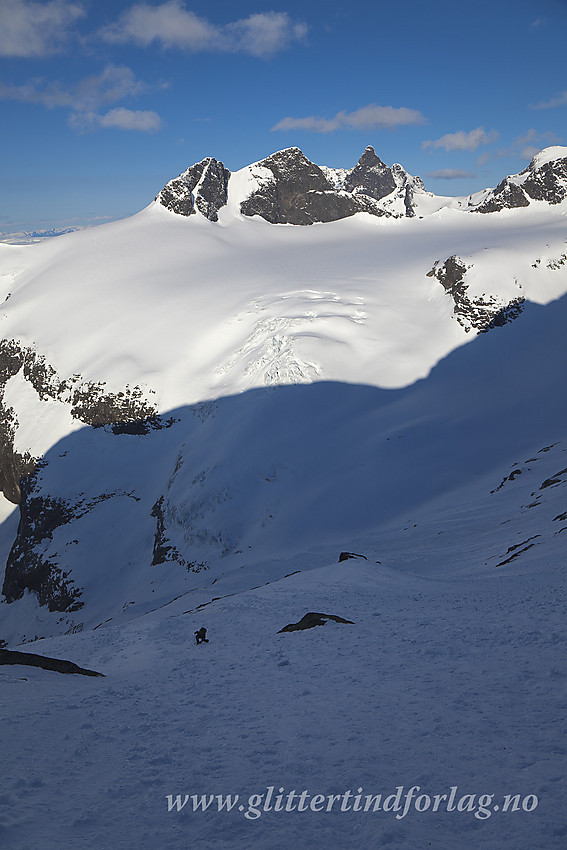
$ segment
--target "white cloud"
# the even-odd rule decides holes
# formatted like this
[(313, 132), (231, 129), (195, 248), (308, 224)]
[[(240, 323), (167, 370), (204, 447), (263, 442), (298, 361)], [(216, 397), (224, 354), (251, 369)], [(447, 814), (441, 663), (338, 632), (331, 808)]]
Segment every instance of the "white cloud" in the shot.
[(47, 84), (39, 77), (19, 86), (0, 84), (0, 99), (9, 99), (24, 102), (41, 104), (47, 108), (66, 107), (79, 111), (88, 111), (97, 109), (106, 104), (115, 103), (123, 98), (136, 96), (146, 90), (149, 86), (136, 78), (131, 69), (125, 66), (108, 65), (100, 74), (87, 77), (70, 87), (65, 87), (57, 82)]
[(132, 6), (121, 14), (117, 21), (100, 32), (100, 36), (109, 43), (133, 43), (144, 47), (156, 42), (163, 47), (194, 51), (242, 52), (259, 57), (269, 56), (288, 47), (293, 43), (304, 40), (307, 32), (307, 25), (293, 22), (285, 12), (275, 12), (257, 13), (223, 26), (216, 25), (187, 9), (181, 0), (169, 0), (161, 5), (155, 7), (143, 2)]
[(49, 109), (59, 107), (68, 109), (72, 111), (68, 121), (69, 126), (81, 132), (94, 130), (100, 128), (115, 128), (148, 132), (157, 132), (163, 124), (157, 112), (116, 107), (101, 115), (99, 111), (126, 98), (134, 97), (151, 88), (145, 83), (137, 79), (131, 69), (125, 66), (108, 65), (100, 74), (87, 77), (70, 87), (65, 87), (58, 83), (46, 83), (38, 78), (20, 86), (6, 85), (0, 82), (0, 99), (10, 99), (23, 102), (40, 104)]
[(451, 134), (447, 134), (436, 140), (426, 140), (422, 145), (423, 150), (429, 147), (436, 148), (442, 148), (447, 151), (474, 151), (481, 145), (490, 144), (498, 138), (499, 134), (495, 131), (486, 132), (483, 127), (478, 127), (468, 132), (460, 131)]
[(532, 105), (531, 108), (540, 110), (541, 109), (549, 109), (567, 105), (567, 91), (563, 91), (563, 92), (548, 101), (545, 101), (538, 104)]
[(281, 120), (270, 129), (273, 131), (286, 130), (304, 130), (309, 132), (324, 133), (333, 132), (341, 126), (340, 121), (336, 119), (326, 119), (321, 117), (311, 116), (303, 118), (295, 118), (287, 117)]
[(293, 23), (286, 13), (269, 12), (254, 14), (247, 18), (228, 25), (225, 32), (228, 37), (229, 49), (235, 49), (259, 57), (268, 56), (288, 47), (294, 42), (300, 42), (304, 40), (307, 34), (307, 25), (300, 23)]
[(288, 130), (303, 130), (320, 133), (329, 133), (344, 128), (364, 130), (371, 129), (392, 129), (399, 126), (415, 125), (425, 123), (425, 118), (419, 111), (405, 107), (379, 106), (375, 104), (371, 104), (349, 113), (341, 111), (333, 118), (329, 119), (316, 116), (298, 118), (286, 117), (273, 126), (271, 131)]
[(515, 138), (509, 147), (499, 149), (490, 153), (484, 153), (479, 156), (477, 162), (478, 167), (482, 166), (492, 159), (513, 156), (529, 161), (545, 147), (561, 143), (562, 139), (552, 131), (538, 131), (532, 127), (523, 134)]
[(92, 112), (75, 113), (70, 116), (68, 123), (72, 128), (81, 132), (92, 131), (99, 128), (109, 128), (133, 131), (154, 133), (161, 129), (162, 123), (160, 116), (155, 111), (134, 110), (120, 107), (113, 109), (102, 115)]
[(83, 5), (65, 0), (52, 0), (46, 3), (33, 2), (33, 0), (0, 0), (0, 56), (11, 57), (36, 57), (48, 55), (60, 50), (68, 36), (70, 30), (76, 21), (85, 15)]
[(521, 158), (529, 161), (540, 152), (540, 148), (536, 146), (527, 146), (519, 150), (519, 154)]
[(477, 176), (476, 173), (455, 168), (447, 168), (427, 173), (425, 176), (431, 178), (449, 180), (464, 178), (472, 178)]
[(518, 137), (514, 140), (512, 150), (519, 151), (522, 157), (531, 159), (544, 147), (551, 145), (558, 144), (562, 141), (560, 137), (552, 131), (539, 131), (531, 127), (526, 133)]

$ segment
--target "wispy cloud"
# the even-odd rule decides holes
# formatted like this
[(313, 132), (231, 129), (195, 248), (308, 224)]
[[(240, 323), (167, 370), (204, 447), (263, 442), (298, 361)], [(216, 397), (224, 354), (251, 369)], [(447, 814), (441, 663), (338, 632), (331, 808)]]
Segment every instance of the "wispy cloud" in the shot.
[(135, 4), (121, 14), (116, 22), (100, 31), (99, 36), (108, 43), (131, 43), (143, 46), (158, 44), (167, 49), (173, 48), (195, 52), (209, 51), (243, 53), (258, 57), (267, 57), (305, 39), (308, 27), (304, 24), (292, 21), (286, 12), (270, 12), (252, 14), (247, 18), (221, 26), (214, 24), (191, 11), (179, 0), (169, 0), (158, 7), (144, 3)]
[(88, 132), (100, 128), (107, 128), (152, 133), (158, 132), (163, 125), (160, 117), (155, 111), (135, 110), (120, 107), (113, 109), (102, 115), (93, 112), (75, 113), (70, 116), (68, 123), (72, 128), (81, 132)]
[(135, 97), (148, 90), (150, 86), (137, 78), (131, 69), (125, 66), (108, 65), (100, 74), (87, 77), (72, 86), (64, 86), (58, 82), (47, 83), (40, 78), (34, 79), (20, 86), (7, 85), (0, 82), (0, 99), (10, 99), (22, 102), (40, 104), (49, 109), (56, 108), (68, 108), (72, 113), (68, 122), (71, 127), (80, 131), (112, 127), (149, 132), (155, 132), (161, 128), (161, 121), (157, 113), (149, 111), (138, 111), (122, 108), (115, 108), (103, 114), (98, 114), (100, 110), (127, 98)]
[(563, 91), (558, 95), (550, 100), (541, 102), (537, 104), (532, 105), (531, 108), (539, 110), (550, 109), (567, 105), (567, 91)]
[(520, 158), (526, 160), (530, 160), (545, 147), (561, 143), (562, 139), (557, 134), (552, 131), (539, 131), (533, 128), (531, 128), (524, 133), (514, 139), (509, 147), (501, 148), (491, 153), (485, 152), (479, 156), (477, 162), (478, 167), (485, 165), (488, 161), (498, 158), (511, 156)]
[(478, 127), (468, 132), (462, 131), (458, 131), (454, 133), (447, 134), (436, 140), (428, 140), (423, 142), (422, 148), (426, 149), (430, 147), (435, 148), (442, 148), (446, 151), (467, 151), (472, 152), (476, 150), (479, 146), (493, 143), (499, 136), (498, 132), (493, 130), (488, 132), (482, 127)]
[(81, 4), (62, 0), (39, 3), (32, 0), (0, 0), (0, 56), (9, 57), (40, 57), (58, 52), (66, 41), (75, 22), (86, 14)]
[(541, 132), (531, 128), (524, 134), (515, 139), (511, 148), (511, 152), (518, 154), (524, 159), (531, 160), (544, 147), (559, 143), (562, 139), (551, 131)]
[(118, 66), (110, 64), (100, 74), (89, 76), (71, 86), (64, 86), (57, 82), (46, 83), (42, 78), (36, 78), (20, 86), (0, 84), (0, 98), (40, 104), (48, 108), (67, 107), (81, 111), (94, 110), (106, 104), (114, 103), (126, 97), (137, 96), (148, 88), (146, 84), (136, 78), (132, 70), (125, 66)]
[(478, 175), (474, 172), (468, 171), (456, 168), (448, 168), (426, 173), (425, 177), (446, 180), (451, 180), (465, 178), (473, 178)]
[(419, 111), (405, 107), (380, 106), (375, 104), (370, 104), (352, 112), (341, 111), (332, 118), (325, 118), (317, 116), (310, 116), (302, 118), (285, 117), (270, 129), (274, 131), (304, 130), (309, 132), (322, 133), (330, 133), (343, 128), (364, 130), (373, 129), (393, 129), (400, 126), (417, 125), (426, 123), (426, 119)]

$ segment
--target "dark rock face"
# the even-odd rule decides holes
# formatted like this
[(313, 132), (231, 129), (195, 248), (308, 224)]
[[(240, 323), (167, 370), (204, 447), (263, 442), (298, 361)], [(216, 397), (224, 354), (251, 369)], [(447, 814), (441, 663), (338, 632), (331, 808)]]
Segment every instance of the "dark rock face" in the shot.
[(306, 629), (325, 624), (327, 620), (332, 620), (339, 623), (348, 624), (354, 624), (353, 621), (348, 620), (335, 615), (313, 612), (309, 612), (297, 623), (291, 623), (282, 628), (278, 633), (290, 632), (293, 631)]
[(350, 196), (344, 193), (332, 190), (324, 192), (309, 192), (298, 200), (299, 208), (306, 220), (302, 222), (292, 221), (287, 222), (293, 224), (300, 223), (309, 224), (317, 222), (327, 222), (334, 221), (349, 217), (358, 212), (367, 212), (374, 215), (388, 215), (383, 211), (379, 211), (370, 198), (363, 195), (355, 196)]
[(390, 195), (398, 189), (403, 193), (403, 199), (406, 217), (415, 217), (415, 194), (416, 190), (426, 191), (420, 177), (412, 177), (398, 164), (389, 167), (377, 156), (372, 146), (368, 146), (365, 150), (356, 166), (347, 174), (344, 185), (346, 190), (357, 194), (364, 194), (376, 200), (380, 200)]
[(95, 427), (110, 425), (116, 427), (127, 423), (138, 426), (141, 421), (152, 421), (156, 416), (156, 409), (144, 399), (142, 390), (138, 387), (125, 387), (123, 391), (114, 394), (106, 392), (104, 383), (83, 382), (73, 391), (71, 415), (85, 424)]
[(41, 463), (35, 471), (21, 481), (20, 519), (17, 535), (7, 560), (5, 576), (2, 591), (9, 603), (22, 597), (23, 593), (27, 589), (35, 593), (40, 604), (47, 606), (50, 611), (77, 611), (84, 605), (79, 599), (81, 592), (73, 587), (73, 583), (68, 577), (45, 553), (45, 542), (51, 540), (56, 529), (72, 520), (76, 515), (72, 507), (61, 500), (34, 495), (37, 474)]
[(514, 178), (507, 177), (493, 190), (482, 204), (475, 208), (475, 212), (488, 213), (509, 208), (516, 208), (529, 206), (531, 200), (544, 201), (551, 204), (558, 204), (567, 198), (567, 158), (556, 159), (538, 166), (536, 157), (528, 167)]
[(392, 171), (376, 154), (372, 147), (368, 146), (363, 153), (355, 167), (349, 171), (345, 180), (345, 189), (350, 192), (360, 192), (373, 198), (379, 200), (394, 191), (397, 187)]
[(499, 211), (503, 209), (524, 207), (529, 206), (530, 202), (521, 186), (511, 182), (509, 178), (505, 178), (496, 188), (492, 194), (485, 202), (475, 209), (476, 212), (487, 213)]
[(426, 276), (437, 278), (454, 302), (454, 316), (467, 333), (472, 329), (480, 333), (499, 327), (515, 319), (522, 312), (525, 299), (521, 296), (507, 303), (503, 303), (493, 296), (470, 297), (468, 293), (468, 286), (464, 279), (469, 267), (461, 259), (455, 256), (451, 256), (442, 265), (438, 261)]
[(414, 187), (408, 184), (405, 189), (404, 200), (404, 204), (406, 212), (406, 217), (415, 217), (414, 198)]
[(176, 562), (188, 572), (199, 572), (203, 570), (207, 570), (208, 566), (206, 562), (189, 561), (184, 558), (176, 547), (170, 543), (167, 534), (167, 503), (165, 503), (165, 497), (163, 494), (153, 506), (151, 514), (156, 520), (156, 530), (154, 535), (154, 539), (152, 559), (152, 566), (156, 566), (168, 562)]
[(323, 206), (321, 196), (332, 188), (323, 171), (309, 160), (297, 147), (275, 153), (257, 164), (273, 173), (273, 180), (266, 180), (263, 186), (244, 201), (241, 205), (241, 212), (248, 216), (259, 215), (271, 223), (288, 223), (301, 225), (310, 224), (317, 220)]
[(163, 494), (156, 502), (152, 509), (151, 516), (156, 518), (156, 530), (154, 538), (152, 566), (161, 564), (167, 561), (177, 560), (180, 556), (177, 550), (166, 542), (164, 507), (163, 508), (164, 498)]
[(478, 328), (478, 333), (485, 333), (497, 327), (501, 327), (514, 320), (520, 315), (524, 308), (525, 300), (522, 296), (512, 300), (492, 314), (491, 318), (487, 319), (487, 321)]
[[(399, 211), (402, 204), (406, 217), (415, 217), (417, 195), (426, 190), (421, 179), (410, 175), (398, 164), (387, 166), (376, 154), (372, 146), (368, 146), (353, 169), (348, 172), (320, 167), (313, 163), (296, 147), (277, 152), (251, 167), (252, 174), (259, 180), (260, 186), (241, 202), (241, 213), (247, 216), (258, 215), (273, 224), (309, 225), (318, 222), (330, 222), (364, 212), (379, 216), (404, 214)], [(538, 167), (537, 157), (521, 174), (505, 178), (479, 202), (469, 199), (469, 209), (474, 212), (487, 213), (528, 206), (532, 200), (542, 200), (556, 205), (567, 197), (567, 158), (553, 160)], [(156, 199), (174, 213), (188, 217), (199, 212), (212, 222), (218, 221), (218, 212), (227, 202), (230, 173), (222, 163), (213, 158), (207, 158), (187, 169), (183, 174), (167, 183)], [(387, 203), (380, 204), (387, 197)]]
[(522, 174), (526, 173), (530, 176), (522, 184), (525, 191), (531, 199), (546, 201), (551, 204), (558, 204), (567, 198), (567, 157), (549, 162), (536, 169), (532, 163)]
[[(100, 502), (117, 494), (104, 492), (88, 503), (80, 499), (71, 503), (43, 494), (38, 479), (45, 462), (14, 450), (14, 442), (18, 426), (17, 415), (13, 409), (0, 402), (0, 487), (6, 498), (20, 507), (20, 519), (16, 537), (8, 557), (2, 591), (8, 603), (20, 598), (26, 589), (36, 594), (39, 603), (52, 611), (76, 611), (82, 607), (81, 590), (75, 587), (68, 574), (58, 566), (56, 558), (48, 553), (55, 530), (82, 516)], [(18, 374), (32, 386), (42, 400), (54, 399), (68, 405), (72, 416), (84, 424), (95, 428), (108, 426), (112, 434), (145, 435), (151, 431), (169, 427), (176, 421), (171, 418), (164, 420), (147, 400), (139, 387), (127, 387), (116, 393), (108, 392), (104, 383), (84, 382), (79, 374), (63, 381), (43, 356), (13, 340), (2, 340), (0, 344), (0, 399), (8, 380)]]
[[(299, 148), (290, 148), (274, 154), (257, 164), (272, 173), (274, 179), (265, 179), (262, 186), (241, 203), (241, 213), (247, 216), (259, 215), (271, 223), (282, 224), (308, 225), (317, 222), (329, 222), (348, 217), (362, 211), (378, 215), (388, 215), (376, 206), (371, 196), (335, 188), (322, 169), (306, 158)], [(360, 178), (366, 169), (361, 167)]]
[(81, 667), (70, 661), (48, 657), (39, 654), (0, 649), (0, 665), (21, 665), (37, 667), (66, 674), (80, 674), (95, 677), (99, 677), (104, 676), (104, 674)]
[[(14, 410), (4, 404), (0, 404), (0, 489), (8, 500), (15, 504), (19, 504), (20, 496), (19, 482), (21, 477), (33, 469), (35, 461), (27, 454), (21, 454), (14, 449), (14, 439), (18, 424), (17, 418)], [(12, 340), (1, 340), (0, 345), (0, 398), (3, 394), (4, 389), (8, 380), (20, 371), (25, 362), (25, 353), (18, 343)]]
[[(61, 379), (45, 357), (13, 340), (1, 340), (0, 345), (0, 394), (4, 389), (7, 381), (21, 371), (22, 376), (35, 390), (41, 400), (53, 399), (69, 404), (72, 416), (82, 423), (96, 427), (111, 425), (116, 429), (116, 433), (146, 433), (150, 428), (167, 427), (156, 414), (156, 408), (145, 400), (143, 392), (139, 387), (127, 387), (116, 393), (109, 393), (102, 382), (97, 383), (82, 381), (80, 374), (65, 380)], [(18, 424), (16, 412), (0, 402), (0, 489), (8, 500), (18, 505), (20, 501), (20, 479), (34, 470), (36, 461), (28, 453), (22, 454), (14, 450), (14, 439)]]
[(230, 172), (222, 163), (213, 158), (208, 158), (190, 167), (181, 175), (168, 183), (161, 191), (156, 198), (160, 203), (173, 212), (185, 216), (190, 216), (198, 211), (211, 221), (218, 221), (218, 210), (226, 205)]

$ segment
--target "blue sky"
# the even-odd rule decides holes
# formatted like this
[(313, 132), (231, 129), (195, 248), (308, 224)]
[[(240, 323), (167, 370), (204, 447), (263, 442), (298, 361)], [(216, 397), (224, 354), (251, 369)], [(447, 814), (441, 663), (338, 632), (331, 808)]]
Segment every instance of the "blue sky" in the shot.
[(363, 2), (275, 0), (240, 2), (84, 0), (0, 0), (0, 232), (102, 222), (133, 214), (148, 204), (165, 182), (205, 156), (215, 156), (233, 171), (284, 147), (298, 145), (313, 162), (338, 167), (352, 167), (368, 143), (388, 165), (398, 161), (437, 194), (462, 195), (497, 183), (504, 175), (522, 170), (536, 151), (551, 144), (567, 144), (567, 78), (565, 52), (567, 37), (567, 0), (406, 0)]

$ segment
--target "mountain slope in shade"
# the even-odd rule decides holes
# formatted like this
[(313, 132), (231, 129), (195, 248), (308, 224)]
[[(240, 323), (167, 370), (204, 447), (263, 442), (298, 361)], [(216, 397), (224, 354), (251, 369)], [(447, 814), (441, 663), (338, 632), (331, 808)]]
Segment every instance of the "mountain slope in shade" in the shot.
[[(366, 539), (380, 561), (380, 540), (386, 529), (416, 522), (434, 506), (476, 499), (497, 503), (503, 496), (490, 495), (513, 470), (550, 445), (561, 443), (550, 459), (540, 457), (529, 502), (545, 501), (537, 534), (551, 559), (562, 548), (553, 519), (561, 513), (567, 478), (561, 456), (565, 440), (566, 402), (560, 387), (566, 358), (562, 333), (566, 301), (527, 309), (520, 320), (451, 354), (425, 379), (405, 389), (391, 390), (322, 382), (307, 385), (259, 389), (169, 412), (143, 434), (122, 426), (79, 430), (50, 450), (24, 485), (19, 527), (7, 561), (4, 595), (11, 604), (4, 620), (23, 628), (19, 605), (29, 605), (20, 595), (28, 588), (46, 608), (41, 631), (97, 624), (124, 611), (141, 614), (193, 589), (210, 587), (216, 597), (237, 583), (279, 579), (290, 571), (290, 563), (318, 565), (330, 552), (359, 551), (358, 539)], [(488, 554), (479, 546), (476, 567), (482, 567)], [(542, 485), (557, 473), (559, 478), (551, 490)], [(505, 535), (508, 546), (518, 542), (515, 535)], [(515, 507), (519, 515), (530, 502)]]

